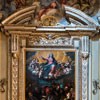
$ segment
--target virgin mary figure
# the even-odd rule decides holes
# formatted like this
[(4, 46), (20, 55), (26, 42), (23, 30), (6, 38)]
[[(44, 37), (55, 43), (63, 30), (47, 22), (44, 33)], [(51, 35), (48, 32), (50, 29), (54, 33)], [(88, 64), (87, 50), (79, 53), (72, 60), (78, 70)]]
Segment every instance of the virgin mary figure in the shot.
[(53, 54), (51, 54), (53, 53), (49, 54), (48, 58), (40, 57), (44, 60), (46, 60), (46, 62), (47, 63), (43, 64), (43, 74), (42, 72), (43, 78), (47, 78), (45, 79), (49, 78), (53, 78), (56, 70), (57, 65), (57, 61), (55, 59)]

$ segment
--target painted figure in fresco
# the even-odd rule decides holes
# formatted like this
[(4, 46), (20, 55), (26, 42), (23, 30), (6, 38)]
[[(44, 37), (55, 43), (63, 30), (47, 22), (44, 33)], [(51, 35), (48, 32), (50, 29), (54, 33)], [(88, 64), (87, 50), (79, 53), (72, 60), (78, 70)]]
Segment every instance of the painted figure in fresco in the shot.
[(53, 78), (56, 70), (57, 65), (57, 61), (55, 59), (53, 54), (52, 53), (48, 55), (50, 56), (47, 58), (45, 58), (41, 56), (42, 59), (45, 60), (46, 60), (46, 62), (43, 66), (43, 77), (48, 78)]
[[(48, 13), (51, 13), (53, 14), (57, 12), (57, 8), (58, 10), (60, 6), (58, 2), (56, 1), (58, 0), (40, 0), (41, 7), (41, 11), (40, 9), (38, 16), (40, 20), (43, 16), (50, 14)], [(45, 2), (44, 3), (44, 1), (45, 1)]]
[(39, 23), (37, 22), (42, 20), (47, 16), (53, 16), (57, 18), (57, 20), (59, 20), (64, 17), (64, 7), (62, 7), (61, 3), (60, 5), (60, 0), (40, 0), (40, 2), (34, 2), (33, 5), (37, 6), (38, 11), (37, 9), (35, 16), (36, 14), (35, 19), (34, 23), (36, 23), (34, 24)]

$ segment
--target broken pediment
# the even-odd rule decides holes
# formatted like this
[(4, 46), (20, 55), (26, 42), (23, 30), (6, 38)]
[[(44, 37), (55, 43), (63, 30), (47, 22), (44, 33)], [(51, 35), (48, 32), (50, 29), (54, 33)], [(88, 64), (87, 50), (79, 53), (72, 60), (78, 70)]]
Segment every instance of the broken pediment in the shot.
[[(90, 17), (83, 12), (77, 9), (64, 5), (63, 6), (61, 5), (57, 2), (50, 2), (48, 7), (47, 5), (43, 6), (40, 5), (40, 2), (36, 2), (32, 4), (34, 5), (22, 9), (16, 12), (4, 20), (1, 25), (5, 31), (8, 31), (8, 33), (20, 33), (20, 32), (25, 34), (34, 33), (36, 31), (64, 31), (62, 32), (71, 31), (84, 31), (97, 33), (96, 30), (97, 32), (98, 23), (95, 21)], [(73, 34), (74, 33), (70, 34), (73, 35)], [(77, 35), (79, 35), (78, 32)], [(83, 32), (81, 35), (83, 34), (84, 36)], [(88, 33), (87, 35), (89, 35)]]
[(67, 6), (63, 4), (64, 5), (60, 4), (57, 0), (52, 0), (47, 2), (47, 0), (46, 0), (45, 4), (42, 0), (41, 1), (35, 2), (32, 4), (32, 6), (27, 7), (20, 10), (16, 12), (9, 17), (5, 19), (2, 23), (3, 24), (14, 24), (18, 25), (23, 24), (28, 25), (30, 24), (36, 26), (62, 26), (66, 27), (64, 26), (81, 25), (79, 26), (84, 25), (96, 25), (96, 22), (91, 18), (87, 15), (81, 11), (77, 9)]

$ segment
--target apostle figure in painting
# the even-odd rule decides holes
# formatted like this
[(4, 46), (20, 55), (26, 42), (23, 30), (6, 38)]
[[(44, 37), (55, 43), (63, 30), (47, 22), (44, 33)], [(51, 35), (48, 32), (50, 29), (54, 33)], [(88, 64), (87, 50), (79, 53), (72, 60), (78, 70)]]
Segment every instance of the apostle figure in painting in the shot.
[(47, 58), (45, 58), (41, 56), (42, 59), (45, 60), (46, 60), (46, 62), (43, 66), (43, 77), (46, 78), (53, 78), (56, 70), (57, 64), (57, 62), (54, 57), (52, 53), (48, 55), (50, 56)]

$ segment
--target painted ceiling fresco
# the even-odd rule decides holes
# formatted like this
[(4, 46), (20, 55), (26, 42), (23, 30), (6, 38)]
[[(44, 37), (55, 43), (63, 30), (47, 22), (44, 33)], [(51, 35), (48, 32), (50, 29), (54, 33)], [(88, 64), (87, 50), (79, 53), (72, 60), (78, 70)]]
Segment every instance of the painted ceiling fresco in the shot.
[(70, 6), (81, 10), (82, 11), (88, 14), (89, 15), (91, 15), (95, 12), (96, 8), (95, 10), (96, 6), (95, 6), (98, 2), (98, 0), (15, 0), (16, 2), (16, 6), (19, 8), (22, 6), (30, 5), (34, 3), (35, 2), (42, 2), (46, 5), (50, 4), (48, 3), (52, 1), (57, 1), (59, 4), (64, 5)]
[(96, 9), (95, 6), (98, 2), (98, 0), (15, 0), (16, 2), (17, 9), (18, 8), (22, 6), (30, 5), (34, 2), (39, 1), (45, 3), (43, 4), (47, 4), (47, 2), (53, 1), (57, 1), (61, 4), (63, 5), (67, 5), (81, 10), (90, 15), (93, 14)]
[[(73, 7), (82, 11), (91, 16), (97, 15), (96, 14), (99, 8), (99, 0), (0, 0), (0, 21), (4, 19), (10, 15), (17, 10), (18, 12), (18, 9), (23, 9), (25, 7), (33, 5), (37, 5), (38, 9), (39, 7), (47, 9), (45, 8), (51, 8), (51, 4), (52, 2), (56, 2), (57, 4), (56, 8), (57, 6), (59, 9), (64, 6), (64, 5)], [(40, 15), (41, 17), (41, 12), (42, 14), (46, 11), (48, 12), (48, 10), (44, 10), (44, 11), (41, 11)]]

